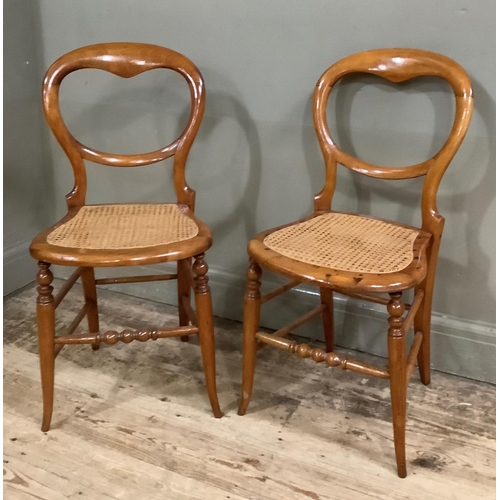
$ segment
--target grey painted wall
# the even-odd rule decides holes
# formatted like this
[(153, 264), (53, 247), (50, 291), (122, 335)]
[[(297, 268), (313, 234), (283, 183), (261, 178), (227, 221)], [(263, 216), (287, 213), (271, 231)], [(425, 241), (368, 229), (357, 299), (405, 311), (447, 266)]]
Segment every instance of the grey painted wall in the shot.
[[(477, 106), (466, 141), (442, 182), (438, 208), (447, 219), (438, 271), (434, 308), (437, 320), (458, 326), (447, 332), (464, 340), (469, 358), (465, 359), (453, 343), (438, 343), (436, 367), (489, 380), (495, 369), (479, 375), (467, 368), (473, 358), (477, 363), (494, 342), (494, 247), (495, 190), (494, 3), (489, 1), (445, 0), (437, 3), (432, 0), (366, 2), (362, 0), (277, 0), (147, 1), (119, 0), (72, 2), (60, 0), (37, 2), (37, 20), (42, 38), (40, 64), (45, 68), (61, 54), (83, 45), (108, 41), (137, 41), (160, 44), (186, 54), (199, 66), (207, 86), (207, 107), (204, 121), (188, 163), (188, 180), (197, 193), (197, 212), (214, 230), (214, 246), (207, 255), (216, 294), (216, 314), (241, 319), (241, 289), (246, 266), (246, 242), (258, 231), (299, 218), (311, 211), (313, 194), (322, 187), (323, 165), (312, 126), (311, 97), (317, 79), (330, 64), (349, 54), (374, 47), (421, 47), (448, 55), (464, 66), (473, 80)], [(419, 81), (399, 87), (382, 83), (372, 77), (342, 84), (331, 98), (331, 119), (338, 119), (337, 136), (342, 147), (379, 164), (413, 163), (433, 155), (445, 139), (452, 119), (452, 102), (445, 85), (436, 80)], [(69, 77), (62, 93), (63, 112), (71, 130), (83, 142), (108, 151), (135, 152), (166, 144), (182, 126), (188, 105), (187, 90), (178, 76), (148, 73), (129, 81), (91, 71)], [(419, 180), (396, 183), (376, 181), (342, 171), (333, 208), (357, 211), (419, 224)], [(89, 165), (89, 202), (172, 199), (169, 164), (125, 172)], [(57, 216), (65, 214), (64, 194), (72, 188), (71, 169), (57, 144), (51, 139), (50, 150)], [(290, 318), (301, 309), (292, 294), (284, 310), (264, 314), (263, 322), (267, 327)], [(163, 300), (172, 300), (173, 289), (147, 288), (140, 285), (122, 290)], [(386, 340), (364, 341), (357, 324), (358, 347), (378, 353)], [(445, 360), (452, 358), (456, 368), (447, 367)], [(338, 304), (352, 310), (350, 300)], [(344, 343), (353, 345), (344, 330)]]
[(9, 293), (33, 280), (36, 270), (36, 265), (27, 252), (28, 245), (34, 235), (46, 226), (54, 215), (51, 210), (53, 195), (52, 171), (46, 169), (44, 146), (41, 104), (40, 99), (41, 69), (42, 55), (40, 51), (40, 27), (36, 2), (28, 0), (5, 0), (4, 5), (4, 183), (4, 294)]

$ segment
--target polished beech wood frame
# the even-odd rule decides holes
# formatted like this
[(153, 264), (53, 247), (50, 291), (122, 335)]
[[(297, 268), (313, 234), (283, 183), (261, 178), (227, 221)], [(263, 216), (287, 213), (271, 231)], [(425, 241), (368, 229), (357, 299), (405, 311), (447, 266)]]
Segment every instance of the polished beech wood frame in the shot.
[[(68, 157), (74, 172), (74, 187), (66, 197), (69, 212), (63, 219), (34, 238), (30, 248), (31, 255), (38, 260), (37, 317), (43, 400), (42, 431), (48, 431), (53, 409), (55, 358), (66, 344), (90, 344), (95, 351), (103, 343), (112, 345), (118, 342), (144, 341), (177, 336), (186, 342), (191, 334), (199, 336), (207, 390), (214, 417), (222, 417), (216, 391), (214, 333), (211, 295), (207, 275), (208, 267), (204, 259), (204, 252), (212, 246), (211, 229), (194, 216), (195, 192), (186, 184), (185, 167), (188, 154), (200, 126), (205, 106), (205, 90), (202, 76), (194, 64), (184, 56), (165, 47), (136, 43), (108, 43), (84, 47), (63, 55), (47, 71), (43, 84), (43, 104), (45, 116), (52, 131)], [(71, 135), (62, 118), (59, 105), (59, 88), (64, 78), (72, 72), (88, 68), (101, 69), (124, 78), (129, 78), (153, 69), (162, 68), (179, 72), (187, 82), (191, 97), (191, 112), (185, 129), (177, 139), (165, 147), (149, 153), (129, 155), (104, 153), (84, 145)], [(55, 228), (74, 217), (86, 202), (87, 182), (84, 160), (114, 167), (139, 167), (159, 162), (172, 156), (177, 203), (182, 212), (198, 225), (198, 235), (188, 240), (159, 246), (121, 250), (86, 250), (52, 245), (47, 242), (47, 237)], [(96, 285), (172, 280), (178, 280), (179, 327), (100, 332), (99, 325)], [(155, 264), (169, 261), (177, 261), (177, 274), (171, 274), (95, 279), (94, 268)], [(78, 279), (82, 282), (85, 304), (61, 336), (55, 334), (55, 310)], [(57, 295), (53, 295), (51, 264), (77, 266), (76, 270), (63, 286)], [(88, 320), (88, 333), (75, 336), (74, 332), (85, 316)], [(191, 289), (195, 293), (196, 313), (191, 306)]]
[[(424, 384), (430, 384), (430, 320), (435, 273), (444, 219), (437, 210), (436, 195), (442, 177), (462, 142), (470, 122), (473, 106), (473, 93), (468, 75), (456, 62), (442, 55), (427, 51), (414, 49), (379, 49), (360, 53), (344, 58), (330, 67), (319, 79), (313, 96), (313, 120), (326, 168), (325, 186), (314, 198), (314, 214), (290, 225), (331, 211), (331, 201), (335, 190), (337, 164), (342, 165), (356, 172), (372, 177), (384, 179), (404, 179), (425, 176), (421, 202), (422, 226), (413, 248), (414, 258), (411, 264), (400, 272), (387, 274), (354, 273), (305, 264), (284, 256), (265, 246), (264, 237), (280, 228), (275, 228), (262, 232), (249, 242), (250, 265), (247, 272), (247, 285), (244, 307), (244, 331), (242, 395), (238, 413), (244, 416), (251, 398), (257, 351), (269, 344), (330, 367), (338, 367), (389, 380), (390, 385), (397, 470), (399, 477), (406, 477), (405, 436), (407, 386), (417, 360), (421, 379)], [(333, 141), (327, 123), (327, 103), (332, 88), (342, 77), (354, 73), (367, 73), (377, 75), (396, 84), (421, 76), (436, 76), (449, 83), (455, 95), (456, 108), (454, 121), (449, 137), (437, 154), (427, 161), (415, 165), (396, 167), (378, 166), (356, 158), (341, 150)], [(386, 304), (389, 316), (388, 343), (388, 368), (381, 368), (341, 356), (334, 352), (333, 309), (333, 291), (363, 300)], [(304, 282), (315, 284), (320, 288), (320, 306), (271, 335), (258, 330), (261, 304)], [(325, 350), (314, 348), (285, 339), (286, 334), (318, 315), (322, 315), (325, 339)], [(291, 278), (289, 283), (261, 297), (260, 290), (261, 266)], [(414, 341), (407, 355), (406, 349), (406, 336), (411, 326), (414, 326)], [(402, 303), (402, 291), (414, 289), (414, 297), (411, 304)], [(379, 293), (389, 293), (389, 298), (385, 298)]]

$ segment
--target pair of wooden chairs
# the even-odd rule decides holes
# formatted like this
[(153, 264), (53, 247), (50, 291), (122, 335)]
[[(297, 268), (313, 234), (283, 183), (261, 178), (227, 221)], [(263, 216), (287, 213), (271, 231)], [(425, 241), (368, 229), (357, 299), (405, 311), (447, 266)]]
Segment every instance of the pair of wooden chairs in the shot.
[[(244, 416), (251, 398), (257, 351), (268, 344), (328, 366), (351, 370), (389, 380), (391, 395), (397, 470), (400, 477), (406, 476), (405, 443), (406, 395), (408, 383), (417, 359), (422, 383), (430, 383), (430, 321), (434, 278), (444, 220), (437, 210), (436, 195), (441, 178), (464, 138), (471, 118), (473, 99), (469, 77), (457, 63), (439, 54), (415, 49), (384, 49), (359, 53), (337, 62), (322, 75), (316, 87), (313, 100), (313, 119), (326, 167), (326, 183), (314, 200), (314, 214), (296, 222), (262, 232), (249, 242), (248, 250), (250, 257), (244, 313), (243, 381), (239, 414)], [(211, 297), (204, 254), (213, 244), (210, 229), (194, 215), (195, 193), (186, 183), (185, 166), (188, 153), (201, 123), (205, 101), (205, 90), (201, 74), (192, 62), (180, 54), (159, 46), (131, 43), (111, 43), (84, 47), (62, 56), (48, 70), (43, 85), (43, 104), (48, 123), (72, 164), (75, 180), (74, 188), (67, 196), (68, 214), (33, 240), (30, 251), (39, 264), (37, 310), (39, 347), (43, 396), (43, 432), (49, 429), (53, 405), (55, 357), (66, 344), (90, 344), (95, 351), (101, 343), (110, 344), (178, 336), (186, 342), (191, 334), (199, 336), (209, 400), (215, 417), (222, 417), (216, 393), (214, 335)], [(338, 80), (350, 73), (372, 73), (394, 82), (402, 82), (420, 76), (438, 76), (449, 83), (455, 95), (456, 114), (450, 135), (441, 149), (433, 158), (416, 165), (400, 167), (380, 167), (355, 158), (338, 148), (331, 137), (326, 118), (327, 101), (332, 88)], [(58, 97), (60, 84), (67, 74), (85, 68), (97, 68), (128, 78), (155, 68), (167, 68), (180, 73), (187, 82), (191, 95), (191, 112), (186, 126), (180, 137), (163, 149), (140, 155), (107, 154), (82, 145), (70, 133), (62, 120)], [(355, 214), (331, 211), (331, 202), (335, 187), (337, 163), (367, 176), (385, 179), (405, 179), (424, 176), (421, 228)], [(165, 280), (178, 279), (179, 327), (101, 332), (99, 328), (96, 284)], [(156, 163), (172, 156), (177, 203), (173, 204), (86, 205), (86, 175), (84, 160), (116, 167), (136, 167)], [(387, 369), (373, 366), (334, 353), (333, 291), (353, 297), (387, 305), (389, 316)], [(318, 307), (271, 335), (259, 331), (260, 309), (262, 304), (305, 281), (319, 286), (320, 303)], [(55, 310), (69, 290), (80, 277), (83, 286), (84, 306), (63, 335), (55, 335)], [(177, 274), (95, 279), (94, 268), (143, 265), (177, 261)], [(322, 315), (326, 349), (313, 348), (285, 338), (288, 333), (317, 315)], [(265, 295), (259, 293), (262, 267), (291, 278), (289, 283)], [(53, 295), (51, 264), (78, 267), (57, 295)], [(88, 321), (88, 334), (73, 334), (85, 315)], [(412, 325), (414, 329), (413, 345), (407, 354), (405, 340)], [(403, 303), (401, 293), (406, 290), (414, 290), (412, 304)], [(194, 293), (196, 312), (191, 305), (191, 289)]]

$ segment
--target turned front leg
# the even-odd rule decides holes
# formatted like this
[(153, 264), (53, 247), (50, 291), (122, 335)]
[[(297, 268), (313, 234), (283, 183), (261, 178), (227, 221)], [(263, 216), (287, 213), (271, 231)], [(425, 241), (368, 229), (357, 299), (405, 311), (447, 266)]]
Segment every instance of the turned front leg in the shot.
[(251, 260), (250, 265), (247, 271), (247, 285), (244, 303), (243, 340), (242, 377), (242, 392), (238, 414), (245, 415), (252, 393), (256, 360), (257, 344), (256, 334), (259, 327), (260, 318), (261, 296), (260, 291), (262, 271), (259, 265), (255, 262)]
[(39, 270), (37, 276), (38, 287), (37, 288), (38, 295), (37, 300), (37, 319), (38, 333), (39, 353), (41, 373), (41, 379), (43, 402), (43, 414), (41, 430), (45, 432), (49, 430), (53, 409), (54, 380), (55, 358), (54, 346), (55, 328), (55, 311), (52, 283), (53, 279), (53, 275), (50, 269), (50, 264), (43, 262), (38, 263)]
[(194, 276), (194, 291), (198, 320), (199, 336), (207, 390), (213, 413), (216, 418), (220, 418), (222, 415), (219, 405), (216, 388), (215, 348), (213, 316), (211, 292), (209, 287), (207, 274), (208, 266), (204, 260), (204, 253), (195, 256), (193, 267)]
[(387, 306), (390, 316), (388, 320), (390, 326), (388, 332), (388, 348), (389, 366), (390, 386), (392, 409), (394, 440), (398, 476), (402, 478), (406, 477), (405, 433), (406, 419), (406, 353), (405, 336), (402, 328), (404, 323), (402, 316), (405, 311), (405, 306), (401, 300), (402, 293), (399, 292), (390, 294), (391, 299)]

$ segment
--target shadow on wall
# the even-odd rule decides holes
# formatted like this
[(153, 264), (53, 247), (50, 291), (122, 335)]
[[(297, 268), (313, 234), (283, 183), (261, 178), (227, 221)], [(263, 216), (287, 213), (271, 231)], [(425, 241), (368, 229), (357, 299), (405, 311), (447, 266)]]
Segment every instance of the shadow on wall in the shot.
[[(222, 271), (227, 271), (224, 291), (227, 296), (218, 298), (225, 303), (221, 309), (234, 305), (234, 297), (230, 297), (232, 286), (240, 286), (244, 278), (247, 265), (246, 244), (256, 233), (256, 214), (262, 167), (262, 156), (258, 130), (248, 111), (237, 97), (238, 93), (231, 81), (207, 68), (199, 67), (207, 86), (206, 107), (201, 126), (189, 155), (186, 170), (187, 183), (197, 192), (196, 213), (211, 227), (214, 237), (214, 247), (206, 254), (210, 266), (212, 261), (225, 262)], [(163, 146), (180, 135), (184, 129), (190, 113), (189, 95), (186, 84), (181, 77), (183, 88), (174, 86), (173, 94), (166, 91), (160, 86), (144, 87), (146, 93), (154, 96), (144, 109), (140, 103), (126, 109), (122, 107), (137, 100), (137, 88), (111, 87), (109, 94), (105, 86), (89, 96), (99, 102), (81, 103), (61, 100), (63, 115), (65, 104), (69, 105), (67, 125), (78, 140), (98, 149), (104, 148), (111, 152), (142, 152), (141, 139), (145, 132), (139, 125), (152, 117), (153, 145), (150, 138), (146, 141), (149, 149)], [(88, 202), (97, 203), (145, 201), (172, 202), (175, 198), (172, 177), (172, 159), (147, 168), (122, 169), (87, 163), (89, 180)], [(73, 182), (71, 166), (59, 146), (55, 146), (53, 159), (60, 163), (59, 169), (69, 193)], [(236, 124), (238, 133), (247, 144), (243, 148), (239, 145), (221, 143), (221, 126), (226, 121), (232, 126)], [(222, 202), (212, 193), (219, 193), (220, 185), (229, 186), (224, 195), (231, 200), (231, 210), (221, 210)], [(166, 109), (165, 103), (173, 98), (181, 101), (165, 120), (161, 112), (153, 111)], [(110, 139), (104, 136), (111, 125), (116, 130), (111, 130)], [(224, 148), (234, 150), (233, 154), (225, 154)], [(133, 128), (137, 132), (134, 137), (129, 134)], [(226, 89), (210, 91), (210, 81), (215, 89)], [(110, 110), (118, 115), (110, 118)]]
[[(147, 152), (167, 146), (181, 134), (188, 120), (189, 110), (169, 109), (169, 102), (176, 103), (180, 96), (187, 104), (189, 97), (187, 85), (181, 77), (184, 92), (179, 92), (178, 81), (169, 82), (170, 70), (156, 71), (157, 79), (148, 78), (154, 71), (141, 74), (131, 80), (126, 80), (101, 70), (85, 70), (69, 75), (61, 87), (61, 108), (67, 127), (77, 140), (92, 148), (110, 153), (130, 154)], [(146, 167), (123, 168), (107, 166), (85, 161), (88, 182), (87, 203), (100, 203), (154, 201), (173, 201), (173, 159), (166, 160)], [(64, 195), (72, 189), (74, 179), (70, 162), (60, 147), (53, 141), (53, 164), (61, 179), (59, 186), (64, 185)], [(59, 192), (59, 217), (66, 208)], [(169, 116), (174, 115), (175, 120), (163, 120), (165, 113)], [(180, 114), (179, 123), (175, 121)], [(167, 83), (163, 83), (167, 74)], [(95, 102), (86, 102), (92, 98)], [(77, 92), (84, 88), (85, 92)]]
[[(233, 164), (228, 163), (221, 166), (217, 178), (209, 179), (205, 186), (196, 181), (196, 177), (206, 165), (193, 157), (209, 144), (216, 129), (225, 120), (229, 118), (237, 123), (244, 134), (249, 149), (248, 181), (234, 211), (228, 214), (218, 214), (218, 221), (211, 226), (214, 234), (214, 246), (228, 238), (235, 223), (243, 223), (246, 237), (244, 244), (255, 234), (255, 213), (261, 177), (262, 157), (257, 128), (246, 109), (236, 97), (230, 83), (221, 75), (206, 69), (201, 70), (205, 80), (217, 80), (217, 87), (228, 88), (227, 92), (207, 91), (206, 107), (202, 123), (190, 153), (186, 169), (187, 182), (197, 191), (197, 200), (203, 197), (205, 188), (210, 190), (210, 184), (219, 184), (221, 179), (237, 175)], [(113, 120), (119, 128), (113, 132), (111, 137), (124, 135), (125, 119), (140, 123), (154, 108), (159, 109), (169, 99), (177, 99), (179, 95), (165, 95), (159, 87), (148, 89), (155, 97), (154, 102), (145, 108), (134, 107), (135, 116), (131, 117), (130, 110), (120, 109), (119, 103), (133, 102), (137, 95), (137, 89), (121, 90), (109, 96), (98, 97), (99, 102), (88, 104), (67, 121), (68, 128), (82, 143), (88, 139), (90, 147), (97, 147), (92, 143), (96, 130), (105, 132), (106, 119), (110, 109), (115, 113), (122, 113), (123, 116)], [(179, 136), (185, 128), (190, 113), (189, 96), (186, 86), (183, 98), (185, 102), (182, 110), (175, 110), (175, 125), (169, 128), (166, 121), (161, 119), (161, 113), (151, 113), (155, 122), (153, 128), (157, 137), (154, 145), (148, 149), (162, 147)], [(161, 185), (144, 180), (151, 189), (145, 195), (163, 201), (171, 201), (174, 191), (166, 192), (166, 186), (174, 184), (170, 181), (173, 171), (171, 160), (159, 163), (164, 174)], [(142, 168), (125, 169), (95, 165), (104, 179), (110, 176), (109, 171), (142, 171), (141, 176), (147, 176)], [(133, 183), (121, 193), (130, 199), (139, 196), (139, 201), (146, 201), (144, 193), (138, 194)], [(137, 137), (131, 137), (125, 147), (141, 148)], [(97, 148), (109, 146), (110, 152), (125, 152), (112, 147), (112, 141)], [(69, 160), (64, 156), (67, 167), (68, 176), (72, 175)], [(87, 164), (90, 175), (94, 174), (93, 164)], [(89, 182), (89, 195), (93, 196), (92, 189), (93, 185)], [(109, 199), (102, 199), (97, 202), (109, 202)], [(112, 186), (116, 191), (118, 186)], [(62, 104), (64, 114), (64, 102)]]
[(46, 128), (40, 95), (44, 70), (40, 64), (43, 48), (37, 9), (34, 2), (8, 0), (5, 5), (4, 39), (5, 43), (4, 122), (4, 161), (5, 231), (7, 237), (4, 243), (4, 248), (12, 244), (19, 245), (19, 238), (31, 238), (36, 235), (31, 233), (46, 227), (50, 202), (53, 198), (53, 181), (50, 170), (47, 166), (46, 143), (43, 133)]
[(41, 137), (41, 143), (44, 181), (43, 186), (43, 200), (44, 206), (41, 211), (44, 216), (43, 227), (52, 224), (55, 218), (56, 209), (55, 196), (56, 196), (54, 170), (53, 172), (51, 151), (49, 145), (49, 141), (51, 133), (44, 116), (41, 95), (43, 80), (46, 71), (49, 67), (44, 67), (44, 42), (42, 32), (42, 27), (40, 10), (40, 6), (38, 2), (31, 2), (27, 2), (33, 10), (33, 30), (36, 41), (36, 47), (35, 45), (37, 70), (40, 76), (39, 89), (40, 96), (38, 104), (42, 118)]
[[(244, 132), (249, 148), (250, 156), (248, 181), (243, 195), (240, 199), (236, 210), (225, 218), (220, 219), (212, 228), (214, 233), (222, 240), (231, 234), (232, 224), (243, 221), (246, 238), (245, 243), (256, 234), (256, 226), (255, 221), (256, 217), (257, 199), (261, 179), (262, 157), (257, 128), (245, 107), (232, 95), (219, 92), (212, 93), (207, 101), (206, 116), (199, 135), (202, 141), (208, 141), (211, 133), (218, 125), (221, 120), (228, 117), (235, 119)], [(232, 165), (226, 165), (225, 168), (228, 174), (235, 170)], [(221, 109), (224, 114), (221, 116)]]
[(4, 260), (3, 293), (8, 294), (33, 281), (37, 272), (36, 262), (30, 257), (28, 247), (33, 237), (51, 222), (54, 204), (54, 182), (49, 162), (46, 140), (46, 128), (43, 115), (40, 94), (44, 70), (41, 60), (43, 52), (43, 41), (39, 19), (38, 3), (27, 0), (7, 0), (4, 4), (4, 109), (4, 238), (3, 244)]
[[(468, 261), (462, 264), (447, 258), (440, 258), (437, 269), (439, 277), (436, 281), (435, 294), (446, 298), (448, 308), (452, 303), (457, 311), (470, 311), (465, 317), (482, 321), (486, 317), (487, 321), (494, 322), (495, 312), (495, 293), (488, 289), (488, 282), (495, 273), (494, 267), (495, 263), (491, 256), (486, 254), (480, 244), (480, 231), (494, 232), (493, 220), (490, 228), (482, 226), (487, 210), (494, 204), (495, 196), (495, 103), (480, 83), (472, 79), (472, 83), (475, 96), (474, 111), (482, 120), (488, 133), (486, 145), (479, 143), (472, 149), (470, 156), (462, 159), (463, 169), (483, 174), (481, 178), (474, 178), (474, 187), (467, 191), (450, 196), (449, 205), (454, 212), (465, 214), (465, 241), (461, 242), (465, 247)], [(450, 169), (461, 167), (452, 163)], [(452, 225), (444, 230), (453, 231)], [(481, 164), (476, 163), (483, 157)], [(438, 193), (438, 204), (441, 199)], [(446, 201), (446, 195), (441, 198)]]
[[(210, 222), (214, 236), (214, 248), (207, 256), (208, 260), (223, 262), (222, 271), (228, 271), (225, 290), (228, 295), (233, 286), (240, 287), (245, 275), (247, 264), (246, 244), (256, 234), (257, 206), (262, 174), (262, 152), (258, 129), (238, 95), (238, 89), (223, 75), (208, 68), (200, 67), (208, 89), (204, 119), (188, 160), (187, 173), (188, 183), (198, 190), (198, 205), (220, 204), (210, 192), (221, 182), (230, 187), (224, 195), (232, 199), (231, 210), (218, 210), (215, 206), (209, 210)], [(491, 132), (488, 136), (487, 158), (484, 151), (472, 158), (464, 158), (465, 147), (460, 151), (449, 170), (468, 169), (483, 173), (482, 178), (468, 191), (450, 194), (442, 193), (438, 195), (438, 204), (457, 214), (465, 213), (465, 241), (453, 239), (467, 251), (467, 262), (459, 262), (442, 256), (439, 261), (434, 303), (436, 310), (471, 319), (479, 319), (491, 313), (492, 294), (484, 290), (491, 272), (491, 257), (484, 252), (480, 245), (481, 222), (494, 199), (494, 170), (491, 166), (495, 155)], [(391, 209), (398, 207), (394, 218), (403, 222), (416, 224), (413, 219), (419, 212), (422, 179), (402, 181), (387, 181), (367, 178), (339, 167), (339, 183), (334, 204), (335, 208), (370, 213), (374, 208)], [(430, 79), (417, 84), (385, 84), (382, 89), (389, 94), (402, 91), (407, 97), (424, 93), (429, 96), (431, 106), (434, 112), (434, 129), (429, 147), (429, 156), (436, 153), (443, 141), (443, 133), (451, 124), (453, 114), (451, 108), (444, 111), (442, 105), (443, 83)], [(354, 98), (367, 85), (367, 78), (355, 82), (349, 78), (338, 83), (334, 111), (339, 143), (342, 148), (355, 156), (356, 150), (351, 129)], [(313, 193), (318, 192), (324, 181), (324, 165), (312, 124), (311, 98), (303, 111), (302, 144)], [(89, 105), (69, 123), (70, 131), (76, 122), (84, 124), (77, 136), (91, 132), (96, 120), (105, 122), (106, 106), (118, 102), (133, 102), (137, 89), (116, 92), (112, 97)], [(160, 147), (171, 138), (177, 137), (183, 130), (189, 116), (189, 105), (185, 95), (183, 104), (175, 110), (175, 123), (168, 127), (159, 113), (155, 114), (154, 131)], [(247, 144), (248, 154), (239, 153), (239, 144), (231, 158), (223, 154), (224, 143), (215, 134), (225, 120), (236, 123)], [(172, 165), (160, 164), (156, 178), (162, 178), (161, 182), (149, 182), (147, 197), (150, 201), (166, 201), (172, 199), (173, 189), (169, 192), (167, 186), (173, 186), (168, 180), (172, 174)], [(494, 103), (478, 82), (474, 82), (476, 98), (475, 113), (481, 117), (488, 131), (494, 130)], [(213, 167), (215, 161), (217, 174), (201, 180), (197, 169)], [(163, 88), (155, 88), (156, 95), (155, 106), (163, 105), (165, 98)], [(132, 198), (143, 201), (133, 185), (123, 191)], [(136, 120), (140, 121), (150, 110), (137, 107)], [(204, 162), (204, 152), (216, 149), (215, 156)], [(72, 176), (68, 160), (64, 157), (66, 176)], [(246, 173), (246, 182), (242, 179), (240, 192), (236, 192), (236, 183)], [(462, 291), (467, 288), (477, 296), (473, 299)], [(235, 302), (227, 295), (224, 299), (226, 307)], [(445, 235), (454, 233), (451, 225), (445, 229)], [(481, 158), (484, 163), (483, 167), (476, 165), (477, 158)], [(46, 180), (54, 182), (53, 170)], [(342, 189), (346, 182), (351, 184), (343, 194)], [(480, 146), (471, 149), (478, 154)], [(464, 141), (471, 143), (470, 134)], [(132, 180), (144, 181), (132, 175)], [(211, 87), (224, 90), (209, 91)]]
[[(204, 119), (198, 135), (198, 139), (202, 145), (208, 143), (221, 122), (229, 118), (237, 123), (244, 135), (248, 148), (247, 180), (242, 193), (237, 200), (236, 205), (231, 213), (218, 213), (216, 222), (211, 224), (214, 238), (213, 252), (221, 252), (225, 246), (224, 253), (231, 252), (236, 253), (232, 268), (227, 275), (227, 282), (224, 291), (222, 310), (230, 308), (238, 308), (238, 314), (242, 314), (242, 299), (235, 302), (232, 290), (239, 288), (245, 276), (247, 265), (247, 256), (246, 247), (248, 242), (257, 232), (256, 224), (258, 199), (262, 174), (262, 151), (257, 127), (246, 108), (238, 98), (238, 91), (234, 84), (221, 74), (207, 68), (200, 68), (209, 89), (211, 81), (218, 83), (213, 87), (228, 89), (223, 92), (219, 90), (208, 92)], [(220, 177), (239, 175), (235, 170), (235, 164), (228, 163), (223, 166), (214, 182), (220, 182)], [(239, 225), (243, 225), (243, 234), (239, 233), (235, 240), (234, 228)], [(231, 192), (226, 194), (231, 197)]]
[[(449, 170), (462, 169), (471, 176), (475, 172), (482, 172), (482, 178), (474, 181), (474, 187), (466, 191), (450, 194), (438, 192), (438, 207), (443, 206), (451, 208), (454, 214), (465, 213), (465, 241), (457, 241), (458, 245), (466, 246), (467, 262), (459, 263), (443, 256), (442, 246), (437, 271), (434, 299), (434, 306), (440, 311), (451, 312), (458, 317), (482, 320), (485, 314), (490, 319), (495, 298), (487, 289), (487, 283), (492, 270), (492, 260), (480, 247), (481, 224), (495, 197), (494, 167), (495, 149), (492, 132), (495, 128), (494, 103), (486, 91), (477, 81), (473, 81), (475, 97), (475, 113), (481, 117), (488, 132), (487, 152), (479, 151), (484, 148), (479, 141), (473, 147), (474, 156), (464, 158), (465, 148), (461, 149), (451, 164)], [(389, 206), (399, 205), (396, 220), (416, 225), (413, 219), (418, 212), (420, 224), (420, 206), (423, 178), (400, 181), (389, 181), (369, 178), (339, 166), (337, 189), (332, 206), (339, 210), (352, 210), (366, 214), (372, 213), (381, 200)], [(445, 89), (449, 93), (449, 87), (442, 82), (429, 79), (419, 81), (417, 86), (411, 87), (411, 82), (402, 86), (388, 83), (382, 89), (390, 93), (402, 91), (409, 95), (424, 92), (429, 96), (434, 112), (434, 128), (432, 141), (427, 158), (438, 152), (446, 138), (445, 134), (450, 130), (454, 112), (454, 105), (444, 111), (435, 96)], [(335, 102), (335, 120), (339, 146), (353, 156), (358, 156), (351, 131), (353, 102), (356, 95), (367, 84), (363, 80), (354, 82), (350, 76), (339, 82), (336, 96), (331, 95)], [(313, 189), (318, 192), (324, 181), (324, 164), (312, 123), (312, 98), (310, 98), (304, 113), (303, 146)], [(355, 191), (347, 193), (349, 208), (338, 204), (339, 192), (346, 182), (352, 182)], [(472, 135), (465, 137), (464, 143), (471, 142)], [(445, 237), (448, 230), (453, 235), (451, 225), (444, 230)], [(477, 165), (478, 158), (482, 159), (483, 165)], [(471, 292), (477, 296), (471, 299)], [(330, 127), (333, 134), (333, 123)], [(463, 183), (467, 188), (471, 185)], [(442, 211), (446, 219), (446, 211)]]

